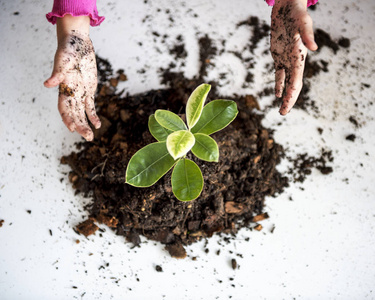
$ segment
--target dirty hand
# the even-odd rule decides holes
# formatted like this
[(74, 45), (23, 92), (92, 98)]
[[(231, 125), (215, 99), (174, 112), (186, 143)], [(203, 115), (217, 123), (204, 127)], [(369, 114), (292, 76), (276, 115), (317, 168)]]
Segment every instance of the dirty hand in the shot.
[(59, 86), (58, 109), (64, 123), (68, 128), (72, 132), (76, 131), (88, 141), (93, 140), (93, 133), (88, 123), (87, 117), (95, 128), (99, 128), (101, 123), (96, 113), (94, 101), (94, 95), (97, 85), (97, 71), (94, 48), (89, 37), (89, 17), (74, 17), (67, 15), (62, 18), (58, 18), (57, 23), (57, 28), (58, 48), (55, 55), (53, 73), (43, 84), (49, 88)]
[[(279, 111), (281, 115), (286, 115), (291, 109), (295, 103), (302, 88), (302, 84), (303, 74), (307, 52), (307, 49), (314, 51), (318, 48), (314, 40), (314, 35), (311, 17), (307, 14), (307, 0), (276, 0), (272, 10), (271, 21), (271, 51), (275, 66), (275, 95), (279, 98), (283, 97), (282, 101), (282, 105)], [(283, 96), (284, 87), (285, 91)]]

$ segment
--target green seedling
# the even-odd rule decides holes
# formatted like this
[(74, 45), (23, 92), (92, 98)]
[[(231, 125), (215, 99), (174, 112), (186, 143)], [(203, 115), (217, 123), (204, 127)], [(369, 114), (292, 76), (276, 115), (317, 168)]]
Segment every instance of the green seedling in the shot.
[(200, 196), (204, 183), (201, 171), (195, 162), (186, 158), (186, 154), (190, 151), (199, 159), (210, 162), (218, 162), (219, 156), (219, 151), (217, 143), (210, 135), (228, 126), (235, 118), (238, 112), (236, 102), (229, 100), (213, 100), (204, 106), (208, 94), (211, 88), (210, 84), (202, 84), (195, 89), (189, 98), (186, 107), (187, 126), (180, 117), (173, 112), (159, 109), (149, 119), (148, 126), (151, 134), (158, 142), (149, 144), (135, 153), (130, 160), (126, 172), (126, 183), (136, 187), (148, 187), (154, 184), (174, 166), (171, 179), (172, 190), (177, 199), (181, 201), (192, 201)]

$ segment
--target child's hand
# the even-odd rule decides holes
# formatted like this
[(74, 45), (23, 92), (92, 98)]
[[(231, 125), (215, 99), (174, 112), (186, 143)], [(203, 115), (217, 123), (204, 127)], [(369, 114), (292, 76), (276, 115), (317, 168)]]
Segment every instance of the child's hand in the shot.
[[(275, 95), (279, 98), (283, 97), (283, 102), (279, 111), (281, 115), (286, 115), (291, 109), (295, 103), (302, 88), (302, 84), (303, 74), (307, 52), (307, 49), (314, 51), (318, 48), (314, 40), (314, 35), (311, 17), (307, 13), (307, 0), (276, 0), (275, 4), (272, 10), (271, 23), (271, 51), (275, 66)], [(282, 95), (285, 87), (284, 96)]]
[[(62, 26), (66, 16), (60, 20), (60, 27), (58, 22), (58, 48), (55, 55), (54, 66), (51, 77), (44, 82), (45, 87), (52, 87), (59, 86), (58, 108), (63, 121), (70, 131), (76, 131), (88, 141), (93, 140), (93, 133), (87, 121), (86, 115), (95, 128), (99, 128), (102, 125), (95, 111), (94, 99), (94, 95), (97, 85), (97, 71), (94, 48), (90, 39), (87, 31), (72, 29), (68, 26)], [(74, 21), (81, 17), (74, 17), (68, 16)]]

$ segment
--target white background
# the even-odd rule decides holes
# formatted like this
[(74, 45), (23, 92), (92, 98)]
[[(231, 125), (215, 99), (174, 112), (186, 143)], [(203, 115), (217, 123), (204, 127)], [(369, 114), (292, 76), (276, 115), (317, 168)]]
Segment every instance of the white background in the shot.
[[(304, 184), (292, 184), (281, 196), (266, 199), (266, 209), (271, 218), (262, 223), (265, 228), (260, 232), (243, 230), (228, 244), (218, 237), (189, 246), (186, 260), (173, 260), (160, 244), (142, 239), (142, 246), (136, 249), (105, 227), (106, 232), (85, 238), (76, 234), (72, 228), (85, 218), (84, 203), (90, 200), (75, 195), (67, 179), (68, 167), (59, 165), (60, 156), (70, 153), (79, 137), (65, 129), (57, 110), (57, 91), (45, 89), (42, 83), (51, 73), (53, 56), (56, 48), (55, 27), (46, 22), (45, 15), (52, 8), (52, 1), (10, 1), (0, 0), (0, 220), (5, 220), (0, 230), (0, 299), (230, 299), (373, 299), (375, 283), (375, 156), (374, 53), (375, 3), (371, 0), (321, 1), (316, 11), (311, 12), (316, 27), (324, 29), (336, 40), (343, 35), (351, 39), (350, 50), (341, 49), (335, 56), (330, 49), (323, 49), (314, 58), (329, 61), (329, 71), (313, 78), (310, 96), (321, 110), (319, 114), (294, 110), (285, 118), (278, 115), (276, 107), (267, 111), (264, 125), (275, 130), (275, 140), (286, 148), (290, 157), (306, 151), (312, 155), (319, 155), (322, 148), (333, 150), (334, 172), (325, 176), (315, 169)], [(130, 94), (160, 87), (158, 69), (167, 66), (174, 59), (167, 52), (178, 34), (182, 34), (188, 54), (183, 70), (187, 76), (194, 76), (198, 70), (198, 37), (207, 32), (213, 40), (227, 40), (226, 50), (241, 50), (251, 36), (251, 31), (245, 27), (236, 28), (236, 24), (254, 14), (268, 23), (271, 10), (262, 0), (211, 1), (126, 1), (98, 1), (99, 13), (107, 18), (100, 27), (92, 28), (92, 39), (99, 55), (109, 59), (115, 69), (124, 68), (129, 79), (123, 86)], [(226, 94), (255, 94), (267, 86), (272, 86), (273, 75), (266, 72), (264, 66), (271, 61), (271, 57), (260, 53), (269, 46), (263, 41), (256, 53), (255, 83), (248, 88), (241, 88), (246, 69), (234, 56), (227, 53), (215, 58), (216, 67), (208, 76), (216, 79), (218, 73), (227, 71), (229, 82), (222, 92)], [(169, 36), (164, 44), (153, 35), (153, 30)], [(236, 259), (240, 267), (236, 271), (231, 268), (231, 258)], [(348, 120), (353, 115), (361, 125), (358, 129)], [(344, 139), (349, 133), (357, 136), (355, 143)], [(271, 101), (270, 97), (259, 101), (262, 109)], [(160, 265), (164, 272), (156, 272), (155, 265)], [(279, 170), (285, 170), (289, 163), (285, 161)], [(370, 88), (364, 88), (361, 83), (370, 84)], [(175, 19), (173, 23), (168, 20), (170, 15)], [(317, 127), (324, 129), (320, 136)]]

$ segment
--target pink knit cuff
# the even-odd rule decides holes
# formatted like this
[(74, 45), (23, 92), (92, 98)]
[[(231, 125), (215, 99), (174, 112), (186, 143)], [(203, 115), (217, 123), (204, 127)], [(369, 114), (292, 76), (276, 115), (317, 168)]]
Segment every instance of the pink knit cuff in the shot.
[(90, 26), (97, 26), (101, 24), (105, 18), (98, 15), (96, 4), (96, 0), (54, 0), (53, 8), (51, 12), (46, 15), (47, 20), (52, 24), (56, 24), (56, 18), (60, 18), (65, 16), (67, 14), (74, 16), (90, 16)]
[[(308, 0), (307, 3), (307, 7), (308, 7), (317, 3), (319, 1), (317, 0)], [(275, 0), (265, 0), (269, 6), (273, 6), (275, 4)]]

